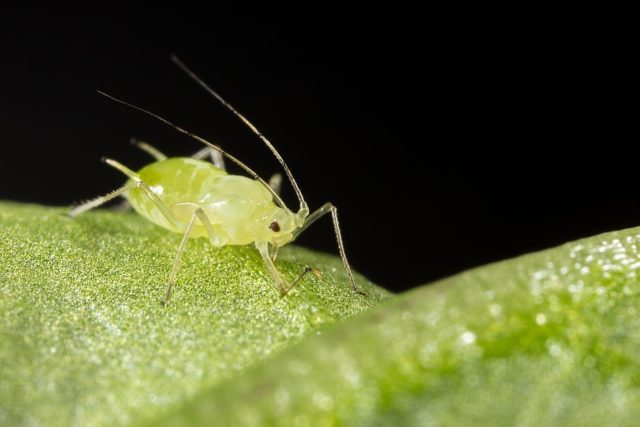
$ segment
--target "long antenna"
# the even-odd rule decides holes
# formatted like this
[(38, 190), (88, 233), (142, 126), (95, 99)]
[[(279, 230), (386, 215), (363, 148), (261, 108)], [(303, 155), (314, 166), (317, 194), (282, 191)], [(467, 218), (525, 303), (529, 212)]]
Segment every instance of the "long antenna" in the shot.
[(255, 172), (245, 164), (235, 157), (228, 153), (220, 147), (207, 141), (203, 138), (178, 126), (166, 119), (152, 112), (110, 95), (97, 89), (98, 93), (114, 101), (144, 113), (168, 125), (177, 131), (184, 134), (193, 139), (199, 142), (219, 151), (223, 155), (239, 166), (253, 178), (264, 185), (274, 197), (278, 204), (282, 207), (286, 208), (286, 206), (278, 194)]
[(283, 158), (268, 139), (243, 115), (209, 86), (192, 71), (175, 55), (171, 55), (170, 59), (191, 78), (202, 87), (210, 94), (218, 100), (222, 105), (228, 109), (246, 125), (253, 133), (257, 135), (260, 139), (271, 151), (283, 168), (293, 187), (300, 204), (300, 210), (308, 211), (308, 207), (305, 201), (301, 191), (296, 181)]

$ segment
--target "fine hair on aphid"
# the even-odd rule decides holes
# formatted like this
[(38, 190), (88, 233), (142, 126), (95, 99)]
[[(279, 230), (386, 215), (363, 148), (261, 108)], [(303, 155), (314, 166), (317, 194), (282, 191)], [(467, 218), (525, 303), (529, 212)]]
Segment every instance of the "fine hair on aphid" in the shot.
[[(131, 140), (136, 145), (156, 160), (136, 172), (113, 159), (103, 159), (105, 163), (129, 177), (125, 185), (109, 193), (79, 205), (70, 210), (69, 215), (75, 217), (120, 196), (124, 197), (137, 213), (157, 225), (182, 236), (167, 282), (163, 303), (168, 303), (173, 291), (180, 262), (189, 238), (206, 237), (214, 247), (254, 244), (275, 283), (280, 295), (285, 296), (312, 269), (306, 266), (298, 277), (290, 283), (285, 282), (275, 264), (278, 249), (294, 240), (308, 227), (327, 213), (331, 215), (339, 253), (354, 293), (363, 294), (357, 285), (345, 252), (336, 208), (330, 201), (311, 213), (293, 174), (279, 153), (268, 139), (246, 118), (195, 74), (174, 55), (170, 59), (190, 77), (236, 116), (268, 147), (280, 164), (293, 188), (299, 203), (298, 212), (291, 211), (280, 197), (281, 174), (276, 174), (267, 183), (248, 166), (218, 146), (182, 128), (152, 112), (102, 92), (98, 92), (114, 101), (142, 112), (164, 123), (206, 146), (191, 157), (168, 157), (146, 142)], [(249, 176), (228, 174), (225, 167), (225, 158), (242, 168)]]

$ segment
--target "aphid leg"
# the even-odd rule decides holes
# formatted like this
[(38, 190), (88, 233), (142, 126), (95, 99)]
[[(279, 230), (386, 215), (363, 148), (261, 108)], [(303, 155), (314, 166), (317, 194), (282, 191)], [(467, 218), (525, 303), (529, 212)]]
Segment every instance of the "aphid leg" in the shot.
[(357, 285), (345, 252), (344, 245), (339, 224), (337, 209), (332, 203), (328, 202), (309, 215), (302, 227), (297, 230), (294, 234), (294, 239), (299, 235), (313, 223), (320, 218), (328, 213), (331, 213), (334, 230), (341, 259), (350, 280), (353, 291), (358, 294), (365, 295), (365, 293), (359, 289)]
[(135, 187), (141, 188), (145, 194), (156, 206), (168, 220), (174, 224), (176, 224), (175, 218), (173, 216), (166, 205), (162, 201), (151, 189), (148, 185), (144, 183), (138, 175), (122, 164), (112, 159), (103, 158), (104, 162), (125, 174), (134, 182)]
[(275, 262), (278, 254), (279, 248), (278, 246), (271, 246), (270, 249), (270, 256), (273, 262)]
[[(175, 219), (167, 207), (153, 191), (141, 180), (137, 174), (115, 160), (103, 158), (104, 162), (120, 171), (129, 177), (133, 182), (110, 193), (84, 203), (72, 209), (67, 215), (74, 217), (82, 213), (99, 206), (135, 188), (141, 188), (169, 221), (175, 224)], [(128, 209), (129, 205), (126, 201), (118, 208), (124, 210)]]
[(73, 218), (87, 211), (97, 207), (121, 195), (134, 188), (136, 185), (127, 185), (102, 196), (101, 196), (83, 203), (75, 207), (68, 212), (68, 215)]
[(171, 296), (177, 273), (180, 263), (182, 255), (184, 252), (188, 238), (195, 220), (197, 217), (197, 210), (192, 216), (189, 222), (186, 227), (177, 252), (168, 280), (164, 298), (163, 298), (162, 302), (163, 306), (167, 304)]
[[(210, 242), (213, 246), (218, 247), (221, 245), (220, 239), (216, 236), (214, 228), (206, 214), (203, 209), (198, 207), (195, 212), (195, 213), (207, 232)], [(198, 205), (192, 204), (193, 205), (197, 207)]]
[(284, 294), (283, 296), (289, 293), (299, 282), (305, 275), (314, 271), (315, 270), (308, 266), (306, 267), (305, 267), (302, 273), (285, 289)]
[(255, 245), (263, 259), (263, 261), (269, 272), (276, 283), (279, 292), (281, 296), (285, 296), (288, 288), (284, 280), (277, 269), (270, 255), (269, 251), (268, 242), (256, 242)]
[(156, 161), (166, 160), (167, 156), (157, 149), (149, 144), (143, 141), (141, 141), (135, 138), (131, 138), (130, 141), (131, 145), (133, 145), (152, 156)]
[(271, 187), (276, 194), (280, 195), (281, 193), (282, 175), (279, 173), (274, 173), (276, 174), (272, 175), (268, 182), (270, 187)]
[(307, 274), (315, 271), (309, 267), (305, 267), (304, 271), (289, 285), (286, 284), (279, 271), (276, 267), (269, 253), (268, 243), (264, 242), (256, 242), (256, 247), (261, 255), (266, 266), (277, 286), (281, 297), (283, 297), (294, 288), (303, 277)]
[(203, 210), (199, 208), (195, 213), (198, 217), (200, 221), (204, 226), (209, 238), (211, 244), (215, 247), (219, 247), (224, 245), (225, 241), (223, 241), (217, 236), (212, 224), (207, 216)]
[[(216, 239), (214, 230), (212, 225), (205, 213), (201, 208), (197, 208), (192, 216), (192, 217), (186, 228), (182, 239), (168, 280), (164, 298), (162, 302), (165, 306), (167, 304), (172, 293), (180, 263), (181, 257), (185, 249), (187, 240), (196, 218), (198, 218), (208, 232), (211, 242), (215, 243)], [(198, 206), (190, 203), (185, 203), (185, 205), (192, 205), (197, 207)]]
[(192, 155), (191, 157), (195, 159), (201, 160), (205, 159), (209, 157), (214, 165), (220, 169), (226, 171), (223, 155), (217, 150), (213, 148), (205, 147)]

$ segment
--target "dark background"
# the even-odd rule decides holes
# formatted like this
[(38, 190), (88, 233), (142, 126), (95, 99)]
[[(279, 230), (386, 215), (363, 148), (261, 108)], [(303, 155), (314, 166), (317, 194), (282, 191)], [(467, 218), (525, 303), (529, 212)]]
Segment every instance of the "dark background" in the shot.
[[(117, 15), (79, 16), (4, 14), (0, 30), (0, 198), (63, 206), (110, 191), (123, 183), (121, 175), (98, 161), (103, 154), (139, 169), (148, 157), (127, 144), (131, 135), (147, 140), (170, 155), (190, 154), (200, 147), (162, 124), (96, 95), (97, 87), (148, 108), (225, 147), (266, 177), (278, 169), (277, 163), (251, 133), (167, 60), (174, 52), (256, 124), (273, 141), (288, 162), (312, 208), (330, 200), (339, 207), (347, 250), (355, 268), (382, 286), (399, 291), (482, 264), (549, 247), (584, 236), (640, 224), (636, 116), (637, 90), (630, 82), (632, 54), (624, 49), (625, 29), (596, 14), (586, 19), (575, 13), (512, 14), (507, 17), (488, 11), (421, 12), (401, 9), (344, 10), (327, 7), (318, 10), (217, 8), (210, 13), (166, 7), (135, 9)], [(337, 254), (329, 219), (312, 227), (298, 243)], [(289, 186), (284, 197), (295, 206)]]

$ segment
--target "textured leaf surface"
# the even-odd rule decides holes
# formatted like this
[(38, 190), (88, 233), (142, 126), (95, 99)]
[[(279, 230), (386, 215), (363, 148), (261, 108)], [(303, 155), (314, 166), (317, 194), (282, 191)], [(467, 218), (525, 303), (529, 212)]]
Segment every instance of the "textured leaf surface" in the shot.
[(295, 247), (284, 249), (277, 263), (286, 277), (294, 278), (308, 264), (322, 271), (322, 278), (309, 277), (288, 297), (280, 299), (256, 251), (250, 247), (212, 248), (203, 238), (190, 241), (178, 278), (178, 285), (168, 308), (159, 304), (180, 237), (154, 226), (135, 215), (102, 211), (88, 213), (73, 220), (66, 217), (63, 209), (0, 202), (0, 425), (111, 425), (123, 425), (162, 415), (180, 402), (283, 350), (303, 337), (322, 333), (325, 326), (374, 306), (390, 295), (359, 277), (368, 297), (353, 296), (338, 258)]
[(403, 295), (367, 313), (333, 327), (321, 336), (310, 338), (252, 370), (199, 396), (171, 416), (157, 421), (159, 426), (214, 425), (353, 426), (637, 426), (640, 419), (640, 230), (632, 229), (592, 237), (553, 249), (473, 270)]
[(323, 270), (322, 281), (311, 277), (292, 297), (279, 300), (257, 254), (250, 248), (213, 249), (202, 240), (190, 243), (172, 305), (164, 309), (158, 303), (179, 237), (156, 228), (133, 215), (99, 212), (71, 221), (58, 209), (0, 204), (0, 425), (112, 425), (150, 422), (154, 425), (416, 425), (478, 425), (565, 426), (636, 425), (640, 415), (640, 258), (638, 229), (609, 233), (467, 272), (378, 304), (389, 295), (369, 285), (369, 298), (356, 298), (350, 293), (338, 259), (297, 248), (284, 253), (279, 265), (290, 278), (308, 263)]

